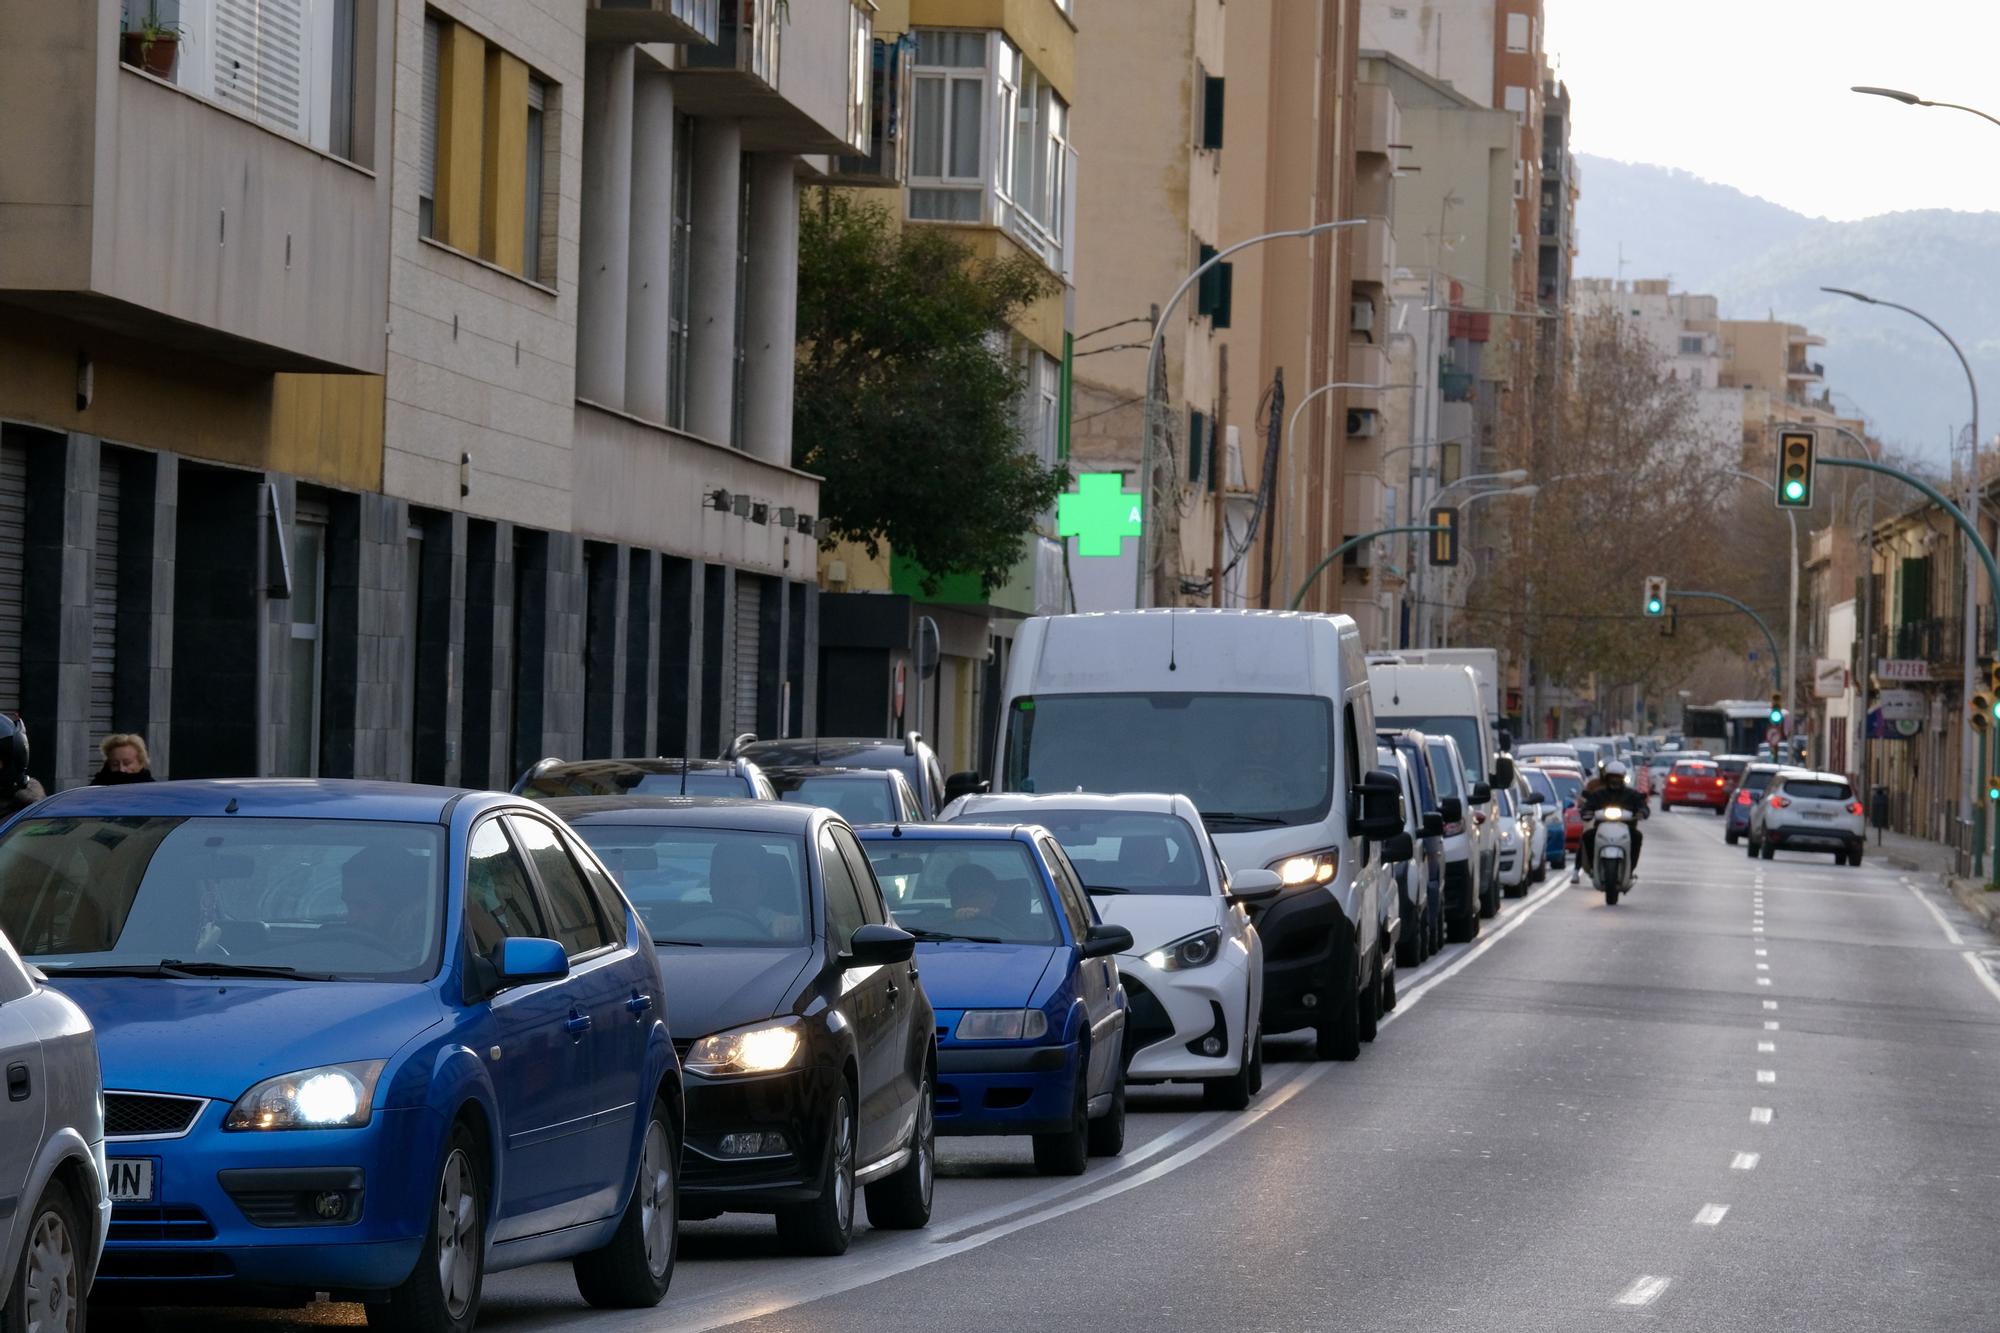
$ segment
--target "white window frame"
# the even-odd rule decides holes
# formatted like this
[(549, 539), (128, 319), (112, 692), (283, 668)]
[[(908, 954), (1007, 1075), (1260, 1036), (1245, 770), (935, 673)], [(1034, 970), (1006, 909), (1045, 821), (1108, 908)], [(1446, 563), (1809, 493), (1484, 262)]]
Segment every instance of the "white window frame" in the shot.
[(1532, 48), (1533, 26), (1531, 15), (1524, 13), (1509, 13), (1505, 16), (1506, 26), (1506, 50), (1511, 53), (1528, 53)]
[(1503, 93), (1503, 101), (1504, 109), (1515, 114), (1522, 124), (1528, 124), (1531, 108), (1528, 88), (1521, 85), (1507, 85)]
[[(997, 80), (997, 33), (981, 31), (985, 55), (979, 65), (913, 65), (912, 75), (915, 89), (934, 81), (942, 87), (938, 104), (946, 120), (938, 129), (940, 174), (920, 174), (915, 149), (920, 130), (914, 122), (922, 98), (913, 91), (911, 136), (912, 154), (907, 197), (911, 219), (922, 221), (990, 223), (993, 219), (989, 195), (995, 160), (995, 128), (988, 114), (993, 104), (992, 90)], [(955, 84), (975, 82), (981, 91), (976, 101), (982, 120), (977, 132), (978, 160), (971, 176), (951, 173)], [(971, 219), (932, 217), (915, 211), (916, 193), (927, 190), (951, 192), (976, 196), (975, 216)], [(964, 35), (966, 30), (936, 29), (932, 31)]]

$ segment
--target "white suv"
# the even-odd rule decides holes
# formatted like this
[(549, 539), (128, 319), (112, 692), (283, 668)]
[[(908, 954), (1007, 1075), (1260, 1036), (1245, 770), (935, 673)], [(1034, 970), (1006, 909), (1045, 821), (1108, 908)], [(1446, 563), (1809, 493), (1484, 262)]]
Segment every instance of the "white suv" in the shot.
[(1779, 849), (1832, 851), (1836, 865), (1861, 865), (1865, 844), (1864, 809), (1844, 775), (1788, 768), (1775, 774), (1752, 809), (1748, 836), (1749, 855), (1770, 861)]

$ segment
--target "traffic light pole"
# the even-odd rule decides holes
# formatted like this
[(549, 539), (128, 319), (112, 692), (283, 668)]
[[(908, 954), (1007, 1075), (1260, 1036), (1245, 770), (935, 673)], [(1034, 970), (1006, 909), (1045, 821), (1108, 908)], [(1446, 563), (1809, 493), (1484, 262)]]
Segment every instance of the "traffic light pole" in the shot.
[(1442, 525), (1414, 525), (1390, 527), (1369, 532), (1349, 539), (1333, 549), (1313, 567), (1289, 602), (1287, 610), (1297, 610), (1319, 575), (1350, 550), (1362, 544), (1385, 536), (1422, 533), (1434, 534), (1451, 530)]
[[(1848, 458), (1825, 457), (1818, 460), (1822, 466), (1851, 468), (1891, 477), (1918, 490), (1950, 516), (1984, 566), (1995, 601), (1996, 610), (2000, 610), (2000, 567), (1974, 525), (1960, 508), (1927, 482), (1897, 468), (1867, 460)], [(1992, 865), (1996, 875), (2000, 875), (2000, 820), (1989, 820), (1994, 856)], [(1975, 651), (1976, 617), (1965, 626), (1969, 653)], [(2000, 656), (2000, 614), (1995, 615), (1995, 654)], [(1966, 822), (1970, 826), (1972, 811), (1966, 811)], [(1986, 841), (1983, 836), (1979, 841), (1983, 850)], [(1970, 704), (1970, 696), (1964, 702)]]
[(1765, 636), (1771, 655), (1774, 693), (1781, 690), (1781, 669), (1777, 640), (1770, 627), (1763, 617), (1746, 604), (1729, 595), (1712, 592), (1670, 588), (1668, 598), (1681, 597), (1719, 601), (1730, 605), (1753, 620)]

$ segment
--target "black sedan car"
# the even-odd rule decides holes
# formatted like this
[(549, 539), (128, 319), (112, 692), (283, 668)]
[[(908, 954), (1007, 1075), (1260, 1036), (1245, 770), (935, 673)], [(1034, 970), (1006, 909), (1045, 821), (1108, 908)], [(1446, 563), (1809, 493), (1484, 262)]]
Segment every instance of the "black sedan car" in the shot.
[(777, 766), (763, 769), (781, 801), (828, 807), (853, 824), (921, 822), (925, 819), (914, 791), (899, 770), (891, 769), (820, 766)]
[[(972, 787), (947, 793), (947, 783), (934, 751), (918, 732), (911, 731), (902, 740), (875, 738), (804, 738), (757, 740), (749, 736), (739, 737), (730, 750), (731, 756), (767, 766), (802, 765), (896, 770), (902, 773), (917, 797), (924, 819), (934, 818), (952, 796), (968, 793)], [(970, 775), (963, 775), (959, 780), (977, 781)]]
[(768, 800), (776, 799), (774, 788), (756, 764), (744, 759), (715, 760), (650, 757), (566, 761), (553, 756), (540, 759), (517, 782), (512, 792), (536, 801), (593, 796), (669, 796), (732, 797)]
[(842, 1254), (851, 1239), (856, 1188), (864, 1188), (869, 1222), (878, 1228), (917, 1229), (929, 1221), (935, 1170), (933, 1104), (937, 1062), (934, 1014), (913, 966), (914, 938), (892, 924), (871, 864), (848, 824), (827, 809), (796, 804), (718, 799), (615, 797), (550, 801), (618, 879), (655, 941), (665, 978), (669, 1028), (682, 1063), (687, 1115), (680, 1215), (695, 1220), (730, 1212), (773, 1213), (787, 1248), (810, 1254)]

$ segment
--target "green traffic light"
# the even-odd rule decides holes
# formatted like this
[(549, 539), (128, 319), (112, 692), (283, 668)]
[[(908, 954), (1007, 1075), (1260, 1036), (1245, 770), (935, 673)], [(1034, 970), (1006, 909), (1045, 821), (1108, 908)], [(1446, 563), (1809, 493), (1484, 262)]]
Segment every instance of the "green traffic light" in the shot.
[(1806, 489), (1802, 480), (1792, 479), (1786, 482), (1784, 486), (1784, 492), (1786, 499), (1793, 501), (1800, 501), (1805, 497)]
[(1992, 802), (2000, 802), (2000, 783), (1990, 783), (1987, 792), (1987, 799)]
[(1782, 709), (1773, 709), (1768, 713), (1769, 721), (1774, 724), (1779, 724), (1783, 722), (1784, 716)]
[(1655, 598), (1648, 601), (1647, 606), (1647, 612), (1651, 615), (1659, 615), (1663, 609), (1663, 604), (1659, 599)]

